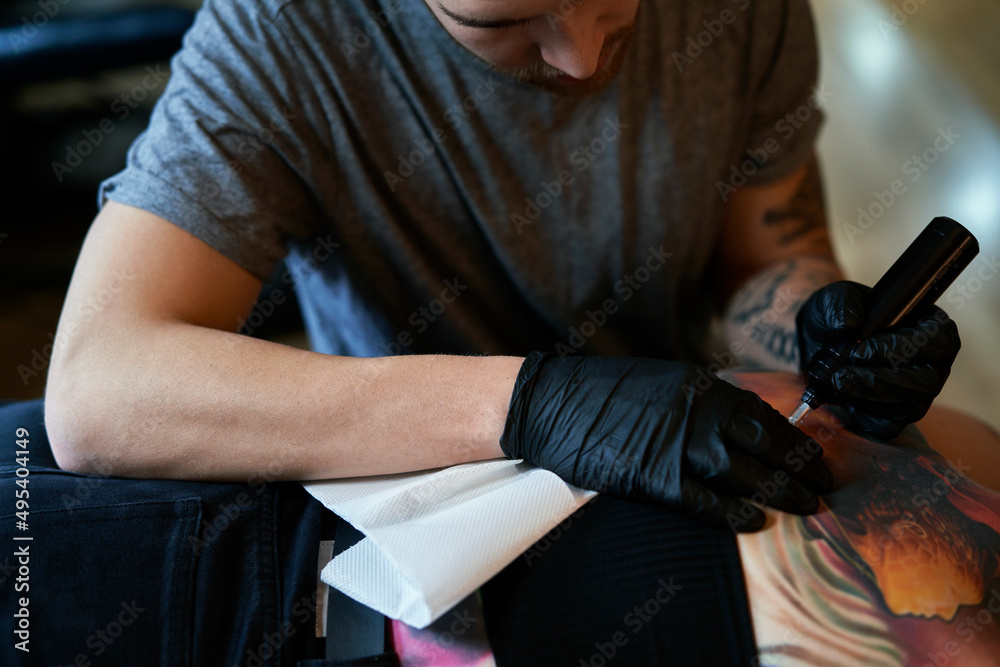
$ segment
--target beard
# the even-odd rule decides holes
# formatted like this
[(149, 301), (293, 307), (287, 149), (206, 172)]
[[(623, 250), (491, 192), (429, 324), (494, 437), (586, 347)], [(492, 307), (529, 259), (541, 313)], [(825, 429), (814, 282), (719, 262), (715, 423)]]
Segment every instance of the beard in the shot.
[(564, 72), (543, 61), (516, 68), (495, 68), (505, 75), (518, 81), (532, 85), (553, 93), (566, 96), (586, 96), (603, 90), (616, 78), (624, 62), (624, 54), (636, 31), (635, 22), (613, 33), (605, 40), (599, 60), (603, 64), (594, 75), (587, 79), (566, 82)]

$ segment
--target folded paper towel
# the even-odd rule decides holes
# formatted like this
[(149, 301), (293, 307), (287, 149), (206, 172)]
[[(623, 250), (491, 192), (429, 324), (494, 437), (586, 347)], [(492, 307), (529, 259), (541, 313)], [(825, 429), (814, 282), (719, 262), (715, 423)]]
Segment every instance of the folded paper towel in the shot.
[(437, 470), (395, 475), (302, 483), (308, 492), (364, 534), (366, 538), (329, 562), (320, 573), (323, 581), (387, 616), (417, 628), (424, 628), (484, 583), (597, 494), (570, 486), (551, 472), (518, 461), (496, 460), (455, 466)]

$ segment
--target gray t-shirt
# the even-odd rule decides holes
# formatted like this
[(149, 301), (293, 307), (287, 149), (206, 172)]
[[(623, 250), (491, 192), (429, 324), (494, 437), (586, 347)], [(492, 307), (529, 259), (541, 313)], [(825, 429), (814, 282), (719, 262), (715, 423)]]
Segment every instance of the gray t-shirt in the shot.
[(720, 213), (731, 186), (774, 180), (793, 172), (810, 154), (822, 115), (809, 103), (816, 74), (815, 33), (806, 0), (642, 0), (636, 30), (615, 83), (596, 95), (580, 98), (556, 96), (498, 73), (451, 38), (421, 0), (208, 0), (172, 63), (172, 76), (146, 131), (131, 148), (126, 169), (103, 184), (100, 197), (147, 209), (193, 234), (263, 280), (286, 255), (314, 349), (323, 353), (370, 356), (398, 353), (526, 353), (535, 350), (697, 359), (708, 318)]

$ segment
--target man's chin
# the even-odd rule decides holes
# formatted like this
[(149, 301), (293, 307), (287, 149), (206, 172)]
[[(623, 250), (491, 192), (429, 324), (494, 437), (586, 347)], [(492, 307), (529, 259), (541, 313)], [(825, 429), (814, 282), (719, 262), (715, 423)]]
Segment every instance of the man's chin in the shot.
[(579, 80), (561, 76), (549, 76), (521, 80), (524, 82), (551, 93), (568, 97), (581, 97), (596, 94), (606, 89), (616, 78), (621, 64), (612, 71), (608, 69), (603, 71), (591, 78), (584, 80)]

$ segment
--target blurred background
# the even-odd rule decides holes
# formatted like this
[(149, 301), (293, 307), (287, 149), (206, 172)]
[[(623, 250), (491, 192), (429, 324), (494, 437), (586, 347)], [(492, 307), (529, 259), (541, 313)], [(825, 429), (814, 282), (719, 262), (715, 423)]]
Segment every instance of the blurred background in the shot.
[[(1000, 429), (1000, 221), (1000, 3), (992, 0), (812, 0), (819, 31), (826, 123), (819, 145), (835, 249), (850, 279), (872, 285), (932, 217), (946, 214), (967, 226), (980, 240), (981, 254), (939, 302), (959, 324), (964, 346), (940, 401), (975, 415)], [(41, 397), (58, 316), (77, 253), (96, 210), (97, 183), (123, 168), (127, 148), (147, 123), (150, 110), (163, 89), (169, 62), (200, 1), (146, 2), (139, 0), (35, 0), (4, 3), (0, 11), (0, 389), (2, 400)], [(254, 334), (303, 346), (299, 313), (289, 306), (254, 329)]]
[(830, 97), (826, 105), (827, 120), (819, 145), (835, 249), (849, 278), (872, 285), (934, 216), (945, 215), (962, 223), (980, 240), (980, 254), (938, 302), (958, 324), (964, 345), (939, 401), (972, 414), (1000, 428), (1000, 243), (1000, 2), (989, 0), (811, 0), (819, 30), (822, 85)]

